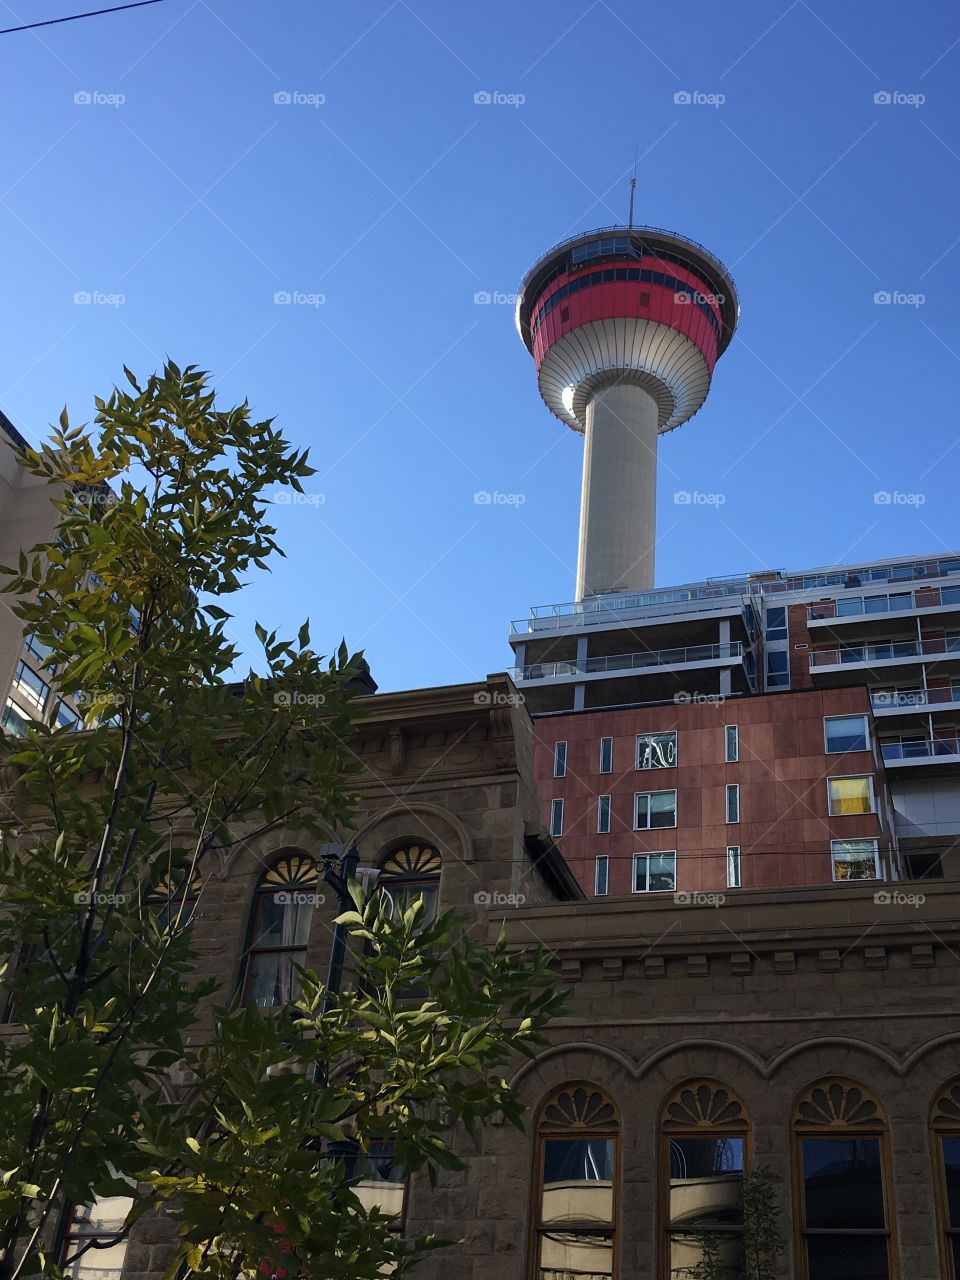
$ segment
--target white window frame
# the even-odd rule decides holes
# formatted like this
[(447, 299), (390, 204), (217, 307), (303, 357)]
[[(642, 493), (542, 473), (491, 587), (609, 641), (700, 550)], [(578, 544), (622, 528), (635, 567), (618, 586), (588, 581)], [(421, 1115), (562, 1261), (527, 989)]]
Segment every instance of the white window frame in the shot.
[[(643, 793), (634, 793), (634, 830), (665, 830), (677, 827), (677, 789), (664, 789), (656, 791)], [(638, 802), (643, 796), (649, 800), (655, 795), (672, 794), (674, 798), (674, 821), (670, 824), (654, 827), (649, 824), (649, 820), (651, 809), (648, 802), (647, 809), (648, 824), (644, 826), (637, 825), (638, 815)]]
[(567, 761), (568, 745), (567, 740), (561, 740), (554, 743), (553, 778), (565, 778), (567, 770)]
[[(851, 750), (860, 750), (871, 751), (872, 747), (869, 718), (865, 713), (855, 713), (848, 715), (824, 716), (824, 754), (829, 755), (835, 754), (840, 755), (846, 754)], [(827, 726), (829, 722), (842, 719), (849, 720), (856, 718), (862, 719), (864, 725), (865, 746), (861, 748), (841, 749), (831, 749), (827, 733)]]
[[(608, 896), (609, 886), (609, 859), (608, 855), (597, 855), (595, 861), (595, 885), (594, 892), (595, 896)], [(601, 878), (601, 868), (603, 872), (603, 889), (600, 888)]]
[[(551, 800), (550, 825), (550, 835), (557, 838), (563, 834), (564, 816), (564, 798), (555, 798)], [(559, 821), (556, 820), (559, 815)]]
[[(828, 777), (826, 781), (827, 789), (828, 816), (845, 818), (873, 816), (877, 816), (877, 807), (874, 777), (872, 773), (866, 775), (858, 773), (849, 775), (833, 775)], [(847, 814), (835, 812), (832, 807), (832, 797), (830, 784), (834, 781), (839, 781), (852, 778), (860, 779), (864, 778), (868, 779), (871, 809), (865, 813), (855, 813)]]
[(872, 844), (874, 855), (874, 879), (881, 880), (881, 863), (879, 847), (879, 840), (868, 837), (856, 837), (848, 840), (841, 839), (837, 840), (831, 840), (830, 844), (831, 860), (831, 872), (833, 883), (857, 883), (855, 881), (837, 879), (836, 871), (836, 855), (835, 846), (856, 843)]
[[(613, 737), (602, 737), (600, 740), (599, 763), (599, 774), (612, 774), (613, 770)], [(609, 767), (604, 769), (604, 752), (605, 744), (609, 744)]]
[[(654, 850), (634, 853), (632, 861), (631, 877), (631, 893), (677, 893), (677, 855), (676, 850)], [(673, 876), (674, 884), (672, 889), (661, 889), (653, 890), (649, 888), (650, 870), (648, 860), (653, 857), (673, 857)], [(646, 888), (637, 888), (637, 867), (639, 859), (646, 859)]]
[[(636, 737), (635, 758), (635, 771), (655, 772), (665, 768), (673, 768), (677, 767), (679, 757), (678, 744), (678, 734), (676, 730), (665, 730), (661, 731), (651, 731), (644, 733), (638, 733)], [(651, 738), (672, 736), (674, 757), (672, 764), (664, 765), (642, 766), (640, 762), (641, 748), (641, 742)]]
[[(739, 726), (735, 724), (724, 726), (724, 754), (726, 763), (734, 763), (739, 762)], [(733, 736), (733, 755), (730, 751), (730, 736), (732, 730)]]
[[(740, 783), (729, 783), (725, 785), (725, 821), (727, 825), (731, 825), (738, 824), (741, 819), (741, 808)], [(730, 818), (731, 804), (731, 797), (735, 797), (736, 817)]]
[(726, 882), (728, 888), (742, 888), (741, 846), (735, 845), (726, 847)]
[[(612, 796), (608, 794), (598, 796), (597, 805), (597, 834), (609, 834), (612, 826)], [(602, 825), (603, 807), (603, 801), (607, 801), (606, 812), (606, 825)]]

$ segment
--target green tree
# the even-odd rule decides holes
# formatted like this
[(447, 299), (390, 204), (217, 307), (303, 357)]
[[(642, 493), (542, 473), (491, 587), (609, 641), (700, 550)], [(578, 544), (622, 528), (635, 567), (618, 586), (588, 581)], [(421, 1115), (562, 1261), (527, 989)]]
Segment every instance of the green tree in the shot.
[[(312, 469), (269, 420), (253, 423), (247, 404), (221, 411), (204, 373), (168, 363), (161, 373), (97, 401), (95, 431), (70, 426), (65, 412), (48, 445), (20, 452), (23, 466), (51, 485), (61, 514), (58, 536), (6, 571), (13, 610), (44, 647), (59, 690), (84, 708), (84, 732), (35, 723), (24, 739), (2, 745), (6, 798), (0, 854), (0, 951), (10, 1026), (0, 1040), (0, 1280), (57, 1271), (71, 1207), (108, 1195), (134, 1196), (120, 1239), (142, 1214), (162, 1209), (178, 1224), (171, 1274), (259, 1277), (265, 1261), (281, 1274), (371, 1279), (396, 1262), (402, 1271), (437, 1241), (402, 1241), (356, 1197), (352, 1161), (334, 1158), (344, 1142), (389, 1141), (408, 1170), (454, 1165), (458, 1130), (471, 1132), (498, 1111), (519, 1123), (518, 1106), (497, 1071), (514, 1052), (528, 1049), (559, 1002), (545, 955), (519, 957), (467, 941), (449, 916), (423, 927), (415, 909), (392, 923), (373, 901), (345, 917), (356, 971), (350, 993), (334, 997), (307, 971), (296, 1006), (268, 1012), (245, 1009), (194, 976), (185, 886), (241, 837), (286, 821), (314, 838), (351, 824), (349, 733), (356, 714), (350, 688), (362, 661), (343, 647), (328, 661), (312, 650), (306, 623), (293, 644), (258, 626), (263, 672), (229, 679), (239, 655), (223, 631), (230, 615), (215, 601), (240, 589), (244, 575), (280, 552), (266, 518), (271, 492), (300, 488)], [(171, 886), (165, 911), (157, 911), (148, 894), (161, 882)]]

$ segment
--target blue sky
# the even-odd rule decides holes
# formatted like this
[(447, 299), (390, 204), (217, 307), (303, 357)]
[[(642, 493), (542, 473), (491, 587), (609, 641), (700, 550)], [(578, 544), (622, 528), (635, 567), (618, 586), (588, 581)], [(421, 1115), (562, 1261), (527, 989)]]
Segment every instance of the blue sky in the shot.
[[(4, 134), (0, 221), (4, 256), (0, 407), (33, 440), (66, 404), (80, 421), (127, 365), (146, 373), (166, 354), (210, 368), (226, 402), (248, 397), (261, 416), (275, 415), (318, 469), (305, 504), (274, 508), (287, 558), (234, 599), (233, 637), (251, 653), (253, 619), (291, 631), (309, 614), (317, 642), (364, 647), (382, 689), (475, 679), (510, 664), (507, 625), (533, 605), (573, 598), (582, 442), (544, 410), (507, 301), (475, 302), (475, 294), (509, 297), (527, 268), (549, 245), (577, 231), (625, 220), (628, 175), (638, 146), (637, 221), (674, 229), (706, 244), (733, 269), (742, 300), (741, 325), (700, 415), (661, 441), (657, 584), (767, 567), (795, 567), (957, 548), (956, 520), (960, 146), (955, 86), (960, 65), (960, 9), (922, 0), (907, 13), (896, 0), (774, 0), (645, 7), (619, 0), (537, 0), (461, 5), (435, 0), (358, 0), (335, 6), (308, 0), (168, 0), (145, 9), (1, 37)], [(95, 8), (76, 0), (3, 1), (4, 26)], [(676, 504), (680, 490), (722, 496), (722, 502)], [(518, 496), (511, 502), (476, 503), (478, 491)]]

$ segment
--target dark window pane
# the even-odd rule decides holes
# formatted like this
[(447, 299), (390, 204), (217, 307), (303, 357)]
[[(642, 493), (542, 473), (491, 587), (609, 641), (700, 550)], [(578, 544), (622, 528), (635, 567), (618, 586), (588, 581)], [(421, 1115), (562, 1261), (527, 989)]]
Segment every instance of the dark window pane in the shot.
[(299, 991), (299, 976), (293, 967), (291, 960), (303, 965), (305, 952), (272, 952), (255, 954), (251, 956), (247, 1003), (262, 1007), (275, 1007), (293, 1000)]
[[(803, 1146), (803, 1163), (806, 1198), (806, 1226), (810, 1228), (849, 1229), (881, 1229), (885, 1226), (879, 1139), (874, 1138), (826, 1139), (804, 1139)], [(872, 1272), (853, 1272), (851, 1276), (872, 1275)]]
[(541, 1220), (544, 1224), (580, 1224), (613, 1225), (613, 1186), (614, 1140), (601, 1138), (588, 1139), (549, 1139), (544, 1142), (544, 1166)]
[(741, 1185), (744, 1157), (744, 1140), (740, 1138), (679, 1138), (670, 1140), (670, 1226), (681, 1226), (694, 1233), (719, 1225), (732, 1226), (742, 1224)]
[[(696, 1234), (670, 1233), (670, 1280), (689, 1280), (690, 1276), (701, 1274), (694, 1269), (701, 1263), (703, 1255), (701, 1243)], [(720, 1265), (718, 1280), (739, 1280), (743, 1273), (744, 1249), (742, 1238), (735, 1236), (722, 1236), (718, 1238)]]
[(956, 1137), (943, 1137), (942, 1141), (947, 1197), (948, 1224), (951, 1228), (960, 1229), (960, 1136)]
[(807, 1238), (809, 1280), (889, 1280), (886, 1239), (882, 1237), (855, 1237), (822, 1236)]
[(954, 1271), (957, 1276), (960, 1276), (960, 1236), (955, 1235), (950, 1238), (949, 1247), (952, 1252)]
[[(305, 946), (309, 933), (314, 894), (291, 890), (261, 893), (258, 905), (258, 916), (252, 946), (257, 947), (280, 946)], [(304, 903), (292, 900), (298, 898), (308, 898), (312, 901)]]

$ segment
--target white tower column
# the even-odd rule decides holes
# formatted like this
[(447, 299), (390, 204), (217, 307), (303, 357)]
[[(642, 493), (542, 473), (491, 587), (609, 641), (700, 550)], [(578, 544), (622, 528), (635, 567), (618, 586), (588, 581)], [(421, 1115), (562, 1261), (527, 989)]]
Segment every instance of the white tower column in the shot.
[(637, 385), (622, 383), (599, 389), (587, 405), (576, 599), (612, 591), (643, 591), (653, 588), (656, 510), (658, 407), (654, 397)]

